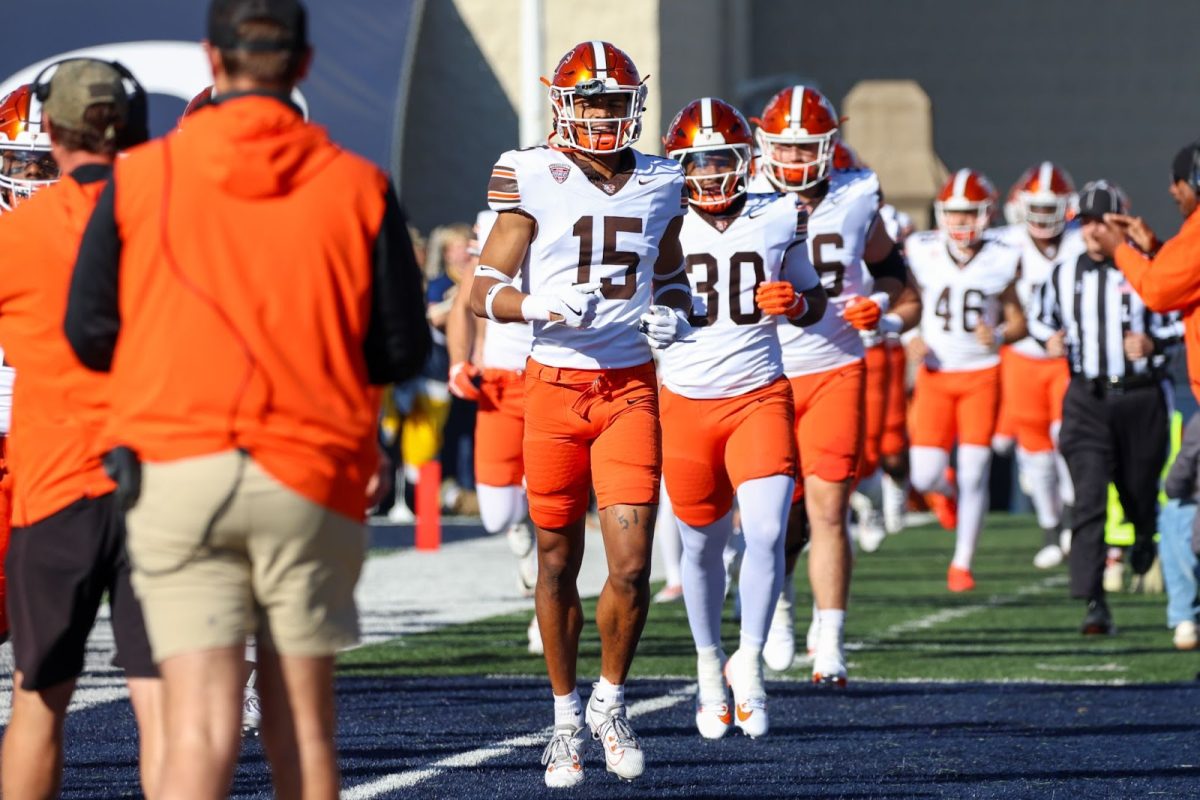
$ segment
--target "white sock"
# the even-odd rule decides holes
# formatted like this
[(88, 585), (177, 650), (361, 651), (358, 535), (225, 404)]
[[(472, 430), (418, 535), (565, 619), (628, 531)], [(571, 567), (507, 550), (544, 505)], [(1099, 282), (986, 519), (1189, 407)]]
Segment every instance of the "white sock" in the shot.
[(917, 492), (922, 493), (932, 492), (949, 495), (953, 494), (953, 487), (947, 482), (945, 473), (949, 463), (949, 452), (939, 448), (922, 446), (910, 448), (910, 483)]
[(698, 690), (700, 702), (704, 704), (717, 704), (725, 701), (725, 685), (722, 671), (724, 655), (719, 646), (711, 646), (697, 649), (698, 678)]
[(745, 552), (742, 560), (739, 593), (741, 604), (741, 624), (740, 649), (761, 651), (769, 629), (777, 600), (784, 584), (786, 532), (794, 481), (790, 476), (776, 475), (746, 481), (737, 488), (738, 504), (741, 511)]
[(1061, 516), (1061, 506), (1055, 461), (1055, 455), (1052, 450), (1033, 452), (1018, 447), (1016, 452), (1018, 467), (1025, 477), (1039, 525), (1043, 529), (1055, 528), (1059, 524)]
[(720, 622), (725, 590), (725, 570), (722, 555), (732, 532), (732, 511), (710, 525), (694, 528), (678, 519), (683, 551), (681, 579), (688, 622), (697, 649), (720, 646)]
[(889, 533), (896, 533), (903, 529), (905, 508), (907, 501), (907, 489), (903, 482), (896, 481), (889, 475), (885, 474), (882, 482), (884, 502), (883, 507), (886, 527)]
[(562, 696), (554, 695), (555, 728), (570, 726), (576, 728), (582, 727), (584, 722), (583, 718), (582, 701), (578, 691), (574, 690), (570, 694)]
[(975, 445), (960, 445), (958, 449), (957, 481), (958, 485), (958, 524), (955, 550), (952, 564), (963, 569), (970, 569), (989, 498), (988, 483), (992, 453), (990, 447)]
[(601, 676), (593, 691), (591, 699), (597, 707), (605, 710), (624, 705), (624, 685), (612, 684), (605, 678)]
[(824, 609), (815, 611), (818, 622), (818, 649), (823, 649), (827, 647), (840, 647), (844, 637), (844, 622), (846, 613), (844, 609)]
[(682, 545), (680, 533), (673, 512), (673, 507), (667, 494), (664, 482), (660, 489), (660, 496), (655, 531), (655, 542), (662, 563), (667, 586), (680, 586), (682, 581), (681, 574)]
[(525, 492), (522, 486), (491, 486), (477, 483), (476, 488), (482, 525), (489, 534), (498, 534), (507, 530), (510, 525), (520, 522), (525, 518), (527, 511)]

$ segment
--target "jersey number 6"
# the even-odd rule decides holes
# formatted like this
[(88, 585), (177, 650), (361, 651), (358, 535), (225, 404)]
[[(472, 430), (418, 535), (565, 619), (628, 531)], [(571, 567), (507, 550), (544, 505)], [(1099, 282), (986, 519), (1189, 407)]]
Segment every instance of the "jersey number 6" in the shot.
[[(614, 217), (606, 216), (602, 219), (603, 227), (603, 248), (600, 265), (620, 265), (625, 267), (622, 283), (616, 283), (612, 277), (601, 277), (601, 292), (604, 298), (612, 300), (627, 300), (633, 297), (636, 291), (636, 271), (641, 258), (636, 252), (617, 250), (617, 233), (643, 233), (643, 219), (634, 217)], [(592, 281), (591, 275), (594, 235), (594, 216), (586, 215), (579, 218), (572, 228), (573, 235), (581, 240), (576, 283), (588, 283)]]

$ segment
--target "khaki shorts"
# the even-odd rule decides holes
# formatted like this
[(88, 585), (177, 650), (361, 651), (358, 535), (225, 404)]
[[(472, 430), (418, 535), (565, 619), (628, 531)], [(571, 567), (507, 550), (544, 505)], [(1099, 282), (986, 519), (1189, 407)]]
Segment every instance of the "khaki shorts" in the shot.
[(246, 644), (247, 635), (256, 634), (260, 645), (285, 655), (313, 657), (329, 655), (358, 641), (358, 621), (353, 592), (362, 567), (366, 543), (365, 526), (306, 499), (278, 482), (241, 451), (227, 452), (170, 462), (143, 464), (141, 498), (127, 516), (128, 548), (133, 567), (133, 587), (142, 605), (156, 663), (177, 654)]

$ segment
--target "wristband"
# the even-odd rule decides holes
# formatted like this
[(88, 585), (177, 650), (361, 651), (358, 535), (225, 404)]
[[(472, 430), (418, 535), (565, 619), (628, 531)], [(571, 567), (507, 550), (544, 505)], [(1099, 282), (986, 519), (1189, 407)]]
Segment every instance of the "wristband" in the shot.
[(521, 309), (522, 315), (526, 321), (549, 321), (551, 312), (550, 303), (547, 299), (536, 295), (528, 295), (522, 300)]
[(887, 313), (881, 319), (879, 325), (880, 332), (886, 335), (892, 335), (901, 333), (903, 328), (903, 322), (899, 315), (894, 313)]
[(877, 293), (873, 293), (868, 298), (879, 307), (881, 314), (886, 314), (890, 308), (890, 299), (887, 293), (881, 292)]
[(493, 267), (481, 264), (476, 267), (474, 274), (475, 277), (483, 277), (492, 278), (499, 281), (504, 284), (511, 284), (512, 277)]
[(673, 291), (679, 291), (691, 295), (690, 284), (675, 283), (662, 286), (660, 286), (653, 291), (653, 302), (657, 304), (660, 297)]

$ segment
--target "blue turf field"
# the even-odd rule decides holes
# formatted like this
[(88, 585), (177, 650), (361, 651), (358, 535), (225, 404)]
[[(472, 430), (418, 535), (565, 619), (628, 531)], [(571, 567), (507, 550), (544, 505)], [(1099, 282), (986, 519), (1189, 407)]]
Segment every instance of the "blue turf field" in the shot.
[[(843, 692), (824, 691), (799, 683), (769, 684), (774, 725), (770, 738), (754, 741), (735, 735), (716, 742), (702, 742), (694, 732), (690, 699), (633, 720), (648, 752), (648, 773), (635, 784), (623, 784), (604, 772), (598, 749), (584, 751), (587, 780), (578, 790), (552, 793), (541, 785), (540, 744), (498, 748), (496, 755), (471, 768), (450, 767), (401, 788), (368, 797), (528, 799), (538, 797), (806, 798), (1053, 798), (1200, 797), (1200, 684), (1121, 686), (858, 684)], [(546, 722), (546, 687), (540, 680), (484, 678), (406, 679), (345, 678), (339, 681), (340, 737), (344, 783), (348, 789), (386, 776), (422, 770), (445, 758), (537, 732)], [(125, 701), (73, 713), (69, 723), (65, 798), (137, 797), (133, 721)], [(232, 796), (242, 798), (271, 796), (259, 743), (247, 741)], [(683, 688), (680, 681), (640, 681), (630, 687), (631, 704)]]

